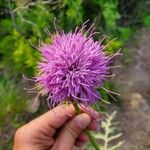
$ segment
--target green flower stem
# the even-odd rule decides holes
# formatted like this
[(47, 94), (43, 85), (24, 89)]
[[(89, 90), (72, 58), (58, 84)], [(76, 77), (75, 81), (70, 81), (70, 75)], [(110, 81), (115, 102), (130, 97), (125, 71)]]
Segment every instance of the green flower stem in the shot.
[[(91, 143), (95, 149), (96, 150), (100, 150), (100, 149), (94, 138), (90, 132), (90, 131), (86, 129), (84, 130), (85, 132), (88, 136)], [(79, 113), (80, 115), (81, 111), (77, 103), (73, 103), (75, 109), (78, 115)]]

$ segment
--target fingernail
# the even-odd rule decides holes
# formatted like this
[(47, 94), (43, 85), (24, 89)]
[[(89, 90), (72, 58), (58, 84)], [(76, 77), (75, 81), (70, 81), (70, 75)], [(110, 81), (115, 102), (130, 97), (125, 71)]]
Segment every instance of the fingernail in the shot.
[(75, 120), (78, 127), (82, 129), (85, 129), (87, 127), (91, 120), (89, 116), (86, 114), (81, 114), (77, 116), (76, 116)]

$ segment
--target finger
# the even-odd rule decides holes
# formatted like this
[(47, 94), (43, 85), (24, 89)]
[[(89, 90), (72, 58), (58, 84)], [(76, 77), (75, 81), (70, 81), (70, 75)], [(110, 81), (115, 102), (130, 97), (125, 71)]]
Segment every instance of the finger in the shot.
[(85, 112), (90, 115), (92, 119), (99, 119), (100, 117), (100, 113), (89, 107), (83, 106), (85, 105), (80, 105), (80, 109), (81, 108), (83, 112)]
[(54, 148), (58, 150), (63, 149), (71, 150), (72, 149), (75, 142), (75, 141), (84, 129), (90, 124), (91, 120), (90, 116), (88, 114), (84, 113), (83, 113), (81, 114), (80, 114), (76, 116), (71, 120), (67, 123), (66, 124), (62, 130), (61, 131), (59, 135), (56, 140), (56, 143), (54, 144)]
[(77, 141), (75, 142), (75, 146), (80, 147), (82, 147), (87, 144), (87, 142), (83, 142)]
[(88, 137), (85, 133), (81, 133), (78, 138), (77, 140), (76, 138), (75, 145), (75, 146), (80, 147), (84, 146), (88, 141)]
[(48, 126), (55, 128), (59, 128), (60, 127), (69, 119), (75, 116), (76, 114), (76, 112), (72, 104), (70, 104), (65, 107), (61, 106), (63, 105), (54, 108), (53, 110), (47, 112), (41, 116), (32, 121), (33, 124), (33, 121), (36, 125), (37, 123), (39, 127)]
[[(71, 104), (69, 104), (65, 107), (62, 105), (59, 106), (54, 108), (53, 110), (49, 111), (41, 116), (32, 121), (33, 124), (33, 122), (35, 123), (37, 127), (42, 127), (46, 128), (50, 127), (57, 128), (61, 127), (65, 122), (71, 118), (72, 118), (76, 115), (76, 111), (73, 105)], [(82, 107), (79, 108), (81, 108), (81, 112), (87, 112), (91, 117), (92, 118), (97, 117), (95, 118), (99, 118), (100, 117), (99, 113), (88, 107), (86, 108), (88, 109), (86, 109)], [(90, 113), (91, 111), (91, 115)]]
[(99, 126), (98, 121), (94, 119), (93, 119), (89, 125), (88, 124), (88, 129), (93, 130), (97, 130)]
[(79, 147), (83, 147), (88, 141), (88, 137), (85, 133), (81, 133), (78, 138), (75, 142), (75, 146)]
[(88, 137), (83, 131), (83, 134), (82, 132), (76, 140), (76, 142), (88, 142)]

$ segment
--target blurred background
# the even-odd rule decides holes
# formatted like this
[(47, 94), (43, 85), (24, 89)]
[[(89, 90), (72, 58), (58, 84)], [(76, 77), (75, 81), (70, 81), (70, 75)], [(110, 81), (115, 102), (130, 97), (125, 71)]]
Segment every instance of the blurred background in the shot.
[[(100, 91), (103, 97), (106, 101), (112, 103), (109, 105), (103, 104), (99, 107), (101, 112), (106, 112), (110, 114), (115, 110), (117, 110), (116, 120), (120, 123), (119, 124), (116, 131), (123, 133), (119, 140), (124, 141), (121, 147), (117, 149), (124, 150), (150, 150), (150, 64), (150, 0), (1, 0), (0, 4), (0, 83), (0, 150), (8, 150), (12, 149), (13, 137), (16, 130), (18, 128), (32, 119), (48, 110), (46, 102), (42, 96), (36, 103), (33, 103), (38, 93), (29, 93), (23, 88), (33, 88), (34, 84), (23, 77), (23, 75), (30, 78), (36, 74), (35, 66), (39, 58), (39, 52), (32, 45), (38, 45), (39, 40), (43, 40), (45, 42), (50, 42), (50, 37), (48, 37), (44, 30), (46, 28), (53, 34), (55, 33), (54, 20), (56, 16), (56, 26), (58, 30), (69, 31), (75, 29), (76, 26), (81, 25), (87, 20), (90, 19), (86, 26), (90, 27), (94, 22), (97, 32), (98, 30), (101, 34), (94, 39), (102, 38), (106, 35), (110, 37), (103, 41), (105, 45), (110, 40), (117, 37), (117, 39), (112, 42), (106, 50), (109, 55), (121, 48), (123, 54), (115, 64), (115, 65), (119, 65), (123, 66), (112, 71), (117, 75), (108, 82), (104, 84), (106, 88), (122, 94), (119, 98), (104, 91)], [(84, 149), (92, 149), (89, 147)]]

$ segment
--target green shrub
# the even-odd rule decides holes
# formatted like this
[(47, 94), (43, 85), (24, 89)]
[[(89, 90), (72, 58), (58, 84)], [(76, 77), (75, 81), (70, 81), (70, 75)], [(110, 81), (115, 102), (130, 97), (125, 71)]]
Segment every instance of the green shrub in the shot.
[[(25, 73), (29, 75), (33, 75), (34, 71), (34, 68), (37, 62), (39, 56), (38, 54), (38, 50), (37, 50), (31, 46), (27, 40), (17, 32), (15, 30), (11, 35), (5, 36), (2, 41), (0, 47), (0, 52), (1, 52), (3, 57), (2, 58), (2, 64), (4, 65), (11, 70), (12, 74), (14, 73), (21, 74)], [(33, 39), (32, 41), (35, 39), (33, 38), (31, 39)]]
[(145, 15), (143, 19), (143, 22), (145, 26), (150, 28), (150, 15)]
[(20, 87), (16, 86), (15, 81), (5, 78), (1, 77), (0, 82), (0, 126), (1, 128), (7, 125), (9, 125), (10, 122), (12, 126), (13, 125), (17, 124), (18, 118), (21, 114), (22, 113), (25, 111), (26, 107), (26, 102), (27, 98), (23, 95)]
[[(50, 30), (53, 25), (50, 21), (53, 21), (54, 16), (50, 9), (47, 8), (47, 6), (40, 2), (42, 1), (35, 2), (35, 5), (33, 6), (29, 3), (23, 3), (23, 1), (18, 2), (18, 1), (15, 2), (18, 4), (12, 3), (11, 4), (12, 10), (11, 14), (13, 13), (15, 17), (14, 21), (13, 19), (8, 17), (3, 19), (2, 20), (0, 24), (1, 32), (2, 36), (0, 38), (1, 41), (0, 46), (0, 54), (2, 55), (1, 64), (6, 68), (11, 71), (12, 74), (22, 74), (24, 73), (30, 75), (30, 76), (34, 74), (35, 68), (34, 70), (37, 61), (39, 57), (38, 52), (38, 51), (29, 44), (28, 39), (30, 39), (36, 45), (38, 45), (38, 41), (41, 37), (43, 40), (47, 40), (47, 37), (45, 33), (44, 35), (44, 28), (48, 27)], [(15, 25), (12, 23), (15, 22)]]
[(82, 23), (83, 17), (83, 8), (82, 1), (84, 0), (64, 0), (64, 2), (63, 0), (61, 4), (60, 2), (60, 5), (54, 12), (57, 19), (58, 26), (62, 29), (66, 31), (69, 31), (76, 27), (78, 25)]
[[(38, 45), (38, 40), (42, 38), (45, 42), (48, 39), (46, 34), (44, 32), (44, 28), (48, 28), (53, 34), (54, 30), (54, 17), (56, 17), (56, 23), (59, 28), (64, 30), (69, 31), (73, 29), (77, 26), (81, 24), (88, 19), (91, 19), (87, 24), (87, 29), (94, 21), (96, 28), (96, 30), (107, 35), (112, 39), (118, 37), (118, 40), (113, 41), (110, 45), (106, 50), (110, 54), (114, 53), (114, 52), (125, 44), (132, 34), (133, 32), (130, 26), (123, 27), (119, 26), (118, 21), (123, 15), (120, 11), (120, 6), (121, 2), (117, 0), (112, 0), (108, 1), (102, 0), (101, 1), (97, 0), (88, 1), (82, 0), (73, 0), (75, 1), (66, 0), (53, 4), (49, 1), (46, 2), (41, 0), (34, 1), (22, 0), (16, 0), (11, 2), (11, 6), (12, 10), (10, 8), (7, 1), (0, 2), (0, 6), (5, 10), (0, 23), (1, 34), (0, 41), (1, 39), (0, 48), (0, 53), (2, 56), (1, 63), (14, 74), (20, 74), (24, 73), (29, 75), (33, 75), (35, 70), (34, 68), (39, 57), (38, 55), (38, 51), (33, 48), (28, 42), (30, 38), (34, 45)], [(146, 17), (144, 23), (148, 25), (148, 17)], [(141, 2), (135, 2), (138, 7)], [(130, 6), (126, 6), (126, 10), (130, 8)], [(143, 8), (144, 1), (141, 9)], [(11, 16), (14, 15), (14, 18)], [(9, 12), (8, 14), (5, 12)], [(133, 3), (130, 4), (133, 5)]]
[(93, 0), (93, 2), (97, 4), (99, 7), (99, 15), (100, 19), (98, 19), (102, 30), (105, 30), (100, 32), (104, 32), (111, 35), (111, 33), (116, 31), (117, 27), (116, 21), (117, 23), (117, 21), (120, 17), (118, 10), (118, 2), (119, 4), (118, 0), (104, 1), (106, 0)]

